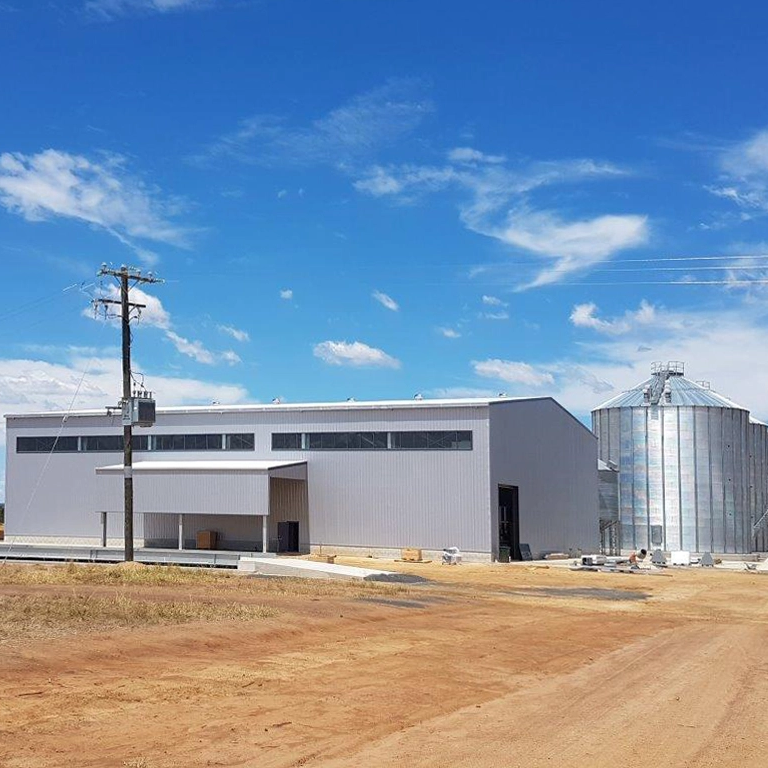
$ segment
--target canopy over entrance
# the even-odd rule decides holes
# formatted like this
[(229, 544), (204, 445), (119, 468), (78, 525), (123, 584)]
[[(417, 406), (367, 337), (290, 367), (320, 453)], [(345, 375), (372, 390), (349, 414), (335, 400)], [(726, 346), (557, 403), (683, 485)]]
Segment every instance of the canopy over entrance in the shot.
[[(272, 461), (268, 460), (236, 461), (141, 461), (133, 464), (135, 511), (143, 513), (182, 514), (269, 515), (269, 479), (276, 478), (307, 481), (306, 461)], [(118, 510), (122, 508), (122, 485), (115, 481), (123, 476), (123, 464), (96, 467), (96, 474), (105, 479), (101, 484), (104, 493), (104, 510)]]
[[(189, 516), (214, 516), (220, 520), (213, 525), (226, 528), (225, 516), (231, 521), (249, 516), (262, 518), (261, 532), (262, 551), (267, 551), (270, 494), (278, 492), (285, 482), (275, 486), (271, 481), (299, 481), (304, 487), (300, 497), (306, 500), (307, 461), (281, 461), (263, 460), (241, 461), (187, 460), (183, 461), (140, 461), (133, 464), (132, 472), (134, 479), (134, 513), (145, 515), (144, 519), (162, 520), (153, 516), (177, 516), (179, 549), (183, 549), (184, 533), (184, 520), (201, 519)], [(102, 513), (102, 543), (106, 546), (108, 513), (120, 513), (123, 509), (123, 464), (96, 467), (100, 497), (97, 511)], [(289, 518), (299, 519), (301, 512), (298, 508)]]

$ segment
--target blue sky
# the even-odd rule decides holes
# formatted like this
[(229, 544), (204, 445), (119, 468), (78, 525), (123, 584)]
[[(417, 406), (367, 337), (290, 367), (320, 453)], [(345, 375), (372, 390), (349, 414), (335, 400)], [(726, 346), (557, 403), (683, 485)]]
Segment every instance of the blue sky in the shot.
[(101, 262), (152, 269), (167, 281), (153, 289), (135, 336), (135, 366), (162, 403), (333, 400), (486, 394), (552, 394), (581, 418), (608, 396), (645, 378), (653, 360), (684, 360), (689, 373), (768, 418), (765, 267), (768, 250), (768, 116), (764, 95), (768, 10), (764, 4), (567, 2), (534, 3), (379, 0), (282, 0), (199, 2), (192, 0), (1, 0), (0, 13), (0, 254), (4, 268), (0, 336), (0, 402), (5, 412), (113, 404), (119, 393), (118, 330), (88, 314), (89, 300), (112, 287), (94, 278)]

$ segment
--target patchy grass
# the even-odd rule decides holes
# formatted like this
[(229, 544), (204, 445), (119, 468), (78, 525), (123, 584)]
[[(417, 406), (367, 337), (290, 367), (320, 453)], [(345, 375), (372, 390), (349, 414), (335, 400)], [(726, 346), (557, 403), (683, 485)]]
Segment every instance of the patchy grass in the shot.
[(188, 600), (155, 601), (139, 599), (120, 593), (111, 596), (77, 595), (0, 595), (0, 643), (24, 637), (42, 637), (82, 630), (128, 628), (158, 625), (181, 624), (192, 622), (237, 621), (252, 621), (277, 616), (279, 611), (269, 607), (232, 602)]
[(367, 582), (289, 578), (259, 578), (217, 569), (131, 564), (116, 564), (82, 565), (71, 563), (60, 565), (26, 565), (6, 563), (0, 565), (0, 585), (13, 586), (47, 585), (153, 587), (201, 587), (202, 591), (217, 595), (223, 591), (243, 595), (267, 595), (309, 597), (358, 597), (372, 594), (383, 595), (401, 594), (408, 590), (403, 585)]

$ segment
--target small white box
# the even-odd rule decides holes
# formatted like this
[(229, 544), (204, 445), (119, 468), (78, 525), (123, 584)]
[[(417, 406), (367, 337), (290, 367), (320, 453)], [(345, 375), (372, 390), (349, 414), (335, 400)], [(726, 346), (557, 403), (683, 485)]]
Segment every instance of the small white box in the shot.
[(690, 551), (670, 551), (670, 564), (674, 566), (686, 566), (690, 565), (691, 560), (691, 556)]

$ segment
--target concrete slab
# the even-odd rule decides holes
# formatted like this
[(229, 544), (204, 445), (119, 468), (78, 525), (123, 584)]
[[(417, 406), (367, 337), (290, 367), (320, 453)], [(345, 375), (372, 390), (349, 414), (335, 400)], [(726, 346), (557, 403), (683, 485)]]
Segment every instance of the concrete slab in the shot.
[(387, 571), (336, 564), (332, 564), (298, 559), (278, 558), (267, 560), (255, 557), (245, 556), (239, 558), (237, 567), (239, 571), (256, 573), (260, 575), (323, 579), (366, 580), (390, 580), (390, 577), (395, 577), (403, 575)]
[[(32, 544), (14, 544), (10, 542), (0, 542), (0, 562), (10, 560), (40, 562), (64, 562), (117, 563), (124, 559), (122, 548)], [(241, 556), (247, 554), (255, 558), (273, 559), (277, 556), (272, 553), (248, 553), (240, 551), (210, 550), (184, 550), (141, 547), (135, 550), (135, 561), (147, 564), (181, 565), (235, 568)]]

